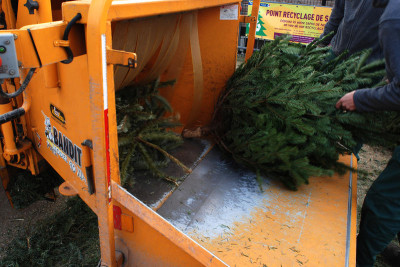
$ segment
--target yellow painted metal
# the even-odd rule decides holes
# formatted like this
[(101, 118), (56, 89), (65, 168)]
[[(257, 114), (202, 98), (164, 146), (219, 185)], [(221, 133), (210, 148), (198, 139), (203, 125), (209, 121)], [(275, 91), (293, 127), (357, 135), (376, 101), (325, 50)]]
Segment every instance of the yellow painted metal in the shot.
[[(189, 235), (224, 261), (231, 266), (341, 266), (345, 266), (346, 256), (350, 257), (348, 266), (355, 266), (357, 187), (357, 172), (349, 172), (342, 176), (337, 174), (332, 177), (325, 177), (311, 178), (309, 185), (300, 187), (296, 192), (288, 190), (277, 182), (265, 189), (263, 202), (251, 211), (251, 215), (243, 218), (238, 217), (235, 222), (228, 224), (223, 234), (210, 237), (193, 230)], [(357, 167), (357, 159), (352, 155), (347, 155), (340, 159), (343, 163)]]
[(106, 54), (107, 59), (107, 63), (110, 64), (117, 66), (118, 65), (127, 67), (128, 65), (132, 68), (137, 67), (137, 57), (135, 53), (117, 50), (107, 48), (107, 56)]
[[(58, 88), (59, 82), (57, 64), (52, 64), (50, 65), (44, 64), (48, 66), (43, 67), (44, 74), (44, 78), (45, 86), (48, 88)], [(52, 15), (51, 2), (47, 0), (39, 0), (38, 3), (40, 7), (40, 11), (38, 10), (37, 9), (37, 13), (39, 13), (39, 23), (53, 22)], [(36, 44), (37, 43), (43, 43), (35, 41), (35, 46)], [(39, 51), (41, 50), (37, 50), (40, 58), (40, 54)], [(46, 50), (44, 50), (48, 53), (50, 51)], [(38, 39), (42, 41), (42, 38)], [(50, 36), (46, 36), (45, 38), (47, 37), (48, 38)]]
[(253, 6), (251, 16), (252, 17), (256, 18), (256, 20), (251, 22), (250, 23), (249, 33), (248, 35), (247, 46), (245, 58), (246, 61), (252, 56), (254, 48), (255, 36), (257, 23), (259, 10), (260, 2), (260, 0), (254, 0), (253, 2)]
[[(115, 230), (115, 234), (119, 239), (124, 240), (129, 250), (128, 266), (223, 266), (227, 266), (216, 257), (208, 252), (198, 244), (175, 228), (161, 217), (130, 194), (114, 181), (112, 184), (113, 196), (116, 205), (122, 207), (122, 211), (133, 216), (134, 220), (134, 233), (129, 233)], [(138, 245), (141, 249), (132, 249)]]
[[(19, 1), (18, 19), (13, 22), (11, 10), (6, 11), (6, 18), (17, 29), (7, 29), (17, 35), (16, 44), (17, 54), (23, 68), (38, 67), (23, 97), (14, 101), (29, 112), (21, 119), (27, 139), (32, 140), (35, 149), (65, 180), (70, 192), (78, 194), (98, 216), (102, 265), (116, 266), (121, 258), (116, 256), (115, 250), (123, 252), (129, 266), (141, 265), (200, 266), (225, 266), (223, 262), (161, 218), (150, 209), (146, 207), (120, 186), (118, 141), (115, 100), (115, 91), (121, 87), (160, 77), (162, 81), (177, 79), (176, 85), (162, 92), (180, 116), (184, 128), (209, 124), (218, 97), (226, 82), (235, 70), (239, 16), (231, 20), (222, 20), (220, 6), (225, 5), (239, 5), (238, 0), (180, 0), (122, 1), (100, 0), (63, 2), (62, 7), (63, 21), (51, 22), (53, 14), (58, 14), (58, 10), (52, 10), (50, 0), (39, 0), (40, 8), (34, 15), (29, 15), (23, 1)], [(117, 36), (125, 36), (117, 29), (128, 29), (130, 33), (135, 32), (134, 42), (129, 43), (129, 49), (115, 47)], [(78, 25), (73, 27), (68, 42), (61, 41), (66, 25), (78, 12), (83, 15)], [(90, 195), (85, 168), (93, 165), (95, 193)], [(122, 209), (121, 230), (114, 229), (113, 205)], [(37, 156), (31, 149), (27, 151), (30, 172), (37, 173)], [(115, 65), (126, 65), (127, 59), (137, 55), (137, 70), (124, 69)], [(70, 45), (75, 58), (71, 64), (60, 64), (66, 57), (64, 47)], [(92, 140), (93, 150), (81, 146), (85, 140)], [(27, 29), (30, 29), (42, 66), (40, 64)], [(4, 0), (2, 6), (10, 8), (10, 0)], [(7, 186), (8, 176), (4, 175), (3, 185)], [(52, 112), (55, 107), (61, 115), (55, 116)], [(246, 19), (255, 27), (255, 19)], [(163, 21), (165, 32), (158, 27)], [(2, 157), (0, 167), (7, 164)], [(149, 31), (151, 23), (156, 34)], [(170, 36), (162, 36), (166, 31), (171, 32)], [(14, 137), (7, 135), (7, 143)], [(114, 84), (122, 76), (121, 83)], [(228, 258), (228, 263), (235, 263)]]
[[(18, 121), (19, 124), (23, 125), (22, 130), (24, 131), (18, 131), (14, 130), (15, 124), (14, 122), (8, 122), (0, 126), (3, 137), (3, 145), (1, 154), (2, 156), (2, 160), (5, 164), (19, 168), (29, 170), (34, 175), (38, 174), (38, 158), (32, 147), (32, 143), (20, 132), (26, 133), (26, 121), (24, 117), (20, 117)], [(12, 111), (15, 104), (21, 107), (26, 111), (30, 110), (31, 100), (29, 92), (25, 91), (17, 100), (13, 99), (8, 100), (3, 98), (0, 100), (3, 104), (0, 105), (0, 114), (3, 114)], [(16, 91), (15, 86), (7, 79), (2, 86), (4, 91), (11, 93)], [(7, 170), (3, 170), (1, 177), (4, 186), (7, 191), (7, 186), (9, 179)], [(14, 79), (14, 83), (18, 83), (19, 79)], [(25, 71), (21, 71), (21, 75), (23, 75)], [(18, 132), (18, 135), (14, 134)]]
[[(114, 233), (111, 217), (112, 213), (111, 206), (107, 201), (109, 197), (114, 198), (113, 191), (108, 188), (107, 175), (111, 174), (111, 180), (119, 182), (118, 169), (114, 167), (118, 165), (118, 153), (115, 114), (114, 89), (112, 65), (105, 66), (106, 47), (112, 47), (111, 38), (111, 28), (109, 23), (99, 22), (101, 19), (105, 19), (106, 14), (104, 10), (109, 3), (98, 4), (90, 6), (87, 30), (87, 42), (89, 78), (90, 83), (92, 127), (95, 138), (93, 138), (95, 175), (97, 203), (97, 209), (99, 217), (100, 238), (101, 242), (102, 260), (106, 264), (111, 265), (115, 262), (114, 258), (112, 238)], [(199, 18), (195, 23), (205, 21), (204, 26), (211, 26), (214, 21), (219, 26), (202, 30), (200, 24), (196, 33), (200, 38), (200, 47), (203, 42), (210, 42), (209, 46), (215, 45), (215, 40), (221, 39), (230, 45), (229, 49), (225, 49), (230, 54), (221, 61), (225, 66), (219, 66), (218, 60), (211, 60), (215, 55), (213, 48), (209, 53), (202, 53), (204, 63), (210, 60), (210, 71), (221, 67), (218, 76), (224, 79), (211, 79), (206, 84), (206, 92), (212, 92), (214, 101), (218, 95), (218, 91), (222, 89), (224, 83), (234, 70), (236, 55), (236, 44), (238, 20), (230, 22), (219, 21), (220, 8), (199, 11)], [(165, 246), (176, 246), (176, 240), (169, 237), (163, 242), (164, 246), (152, 247), (152, 258), (164, 261), (174, 259), (179, 261), (190, 260), (194, 256), (183, 257), (181, 250), (174, 250), (178, 254), (170, 253), (165, 254)], [(109, 153), (114, 156), (109, 158), (111, 171), (107, 174), (107, 150), (105, 141), (108, 136), (104, 131), (107, 127), (110, 142)], [(182, 69), (181, 77), (189, 76), (183, 72), (187, 69), (189, 73), (193, 72), (191, 59), (194, 57), (186, 56), (189, 60), (186, 67)], [(160, 12), (159, 4), (163, 5), (170, 2), (167, 6), (172, 7), (171, 1), (161, 1), (154, 4), (153, 12)], [(181, 84), (182, 89), (184, 84), (186, 91), (193, 94), (190, 88), (194, 86), (192, 79)], [(133, 242), (135, 236), (124, 233), (121, 237), (126, 242)], [(135, 245), (144, 249), (149, 243), (141, 239)], [(136, 230), (140, 225), (135, 218), (141, 212), (136, 210), (133, 214)], [(226, 29), (226, 36), (232, 36), (227, 42), (220, 34)], [(133, 203), (129, 200), (122, 204), (122, 208), (130, 207)], [(184, 108), (191, 110), (190, 103), (194, 101), (192, 95), (188, 105)], [(209, 108), (206, 115), (210, 118), (213, 110)], [(138, 231), (133, 231), (141, 236), (147, 231)], [(62, 9), (66, 10), (67, 5), (78, 3), (65, 3)], [(91, 10), (96, 10), (95, 15), (91, 20)], [(218, 81), (218, 90), (211, 86), (211, 81), (215, 87)], [(129, 14), (130, 18), (141, 15), (137, 14)], [(81, 13), (85, 17), (83, 10), (73, 10)], [(156, 238), (152, 233), (147, 239)], [(202, 251), (202, 255), (209, 255), (207, 251)], [(218, 27), (220, 36), (216, 39), (217, 31)], [(219, 51), (224, 50), (223, 46), (218, 46)], [(107, 93), (108, 103), (104, 102)], [(130, 195), (126, 194), (125, 199), (129, 199)], [(166, 12), (175, 11), (170, 8)], [(182, 100), (178, 106), (184, 105)], [(211, 6), (211, 0), (206, 3)], [(206, 44), (204, 49), (210, 48)], [(226, 59), (231, 60), (228, 65)], [(165, 235), (162, 229), (160, 234)], [(106, 74), (107, 80), (103, 80)], [(182, 114), (190, 114), (189, 111)], [(175, 88), (180, 88), (178, 84)], [(104, 110), (100, 109), (103, 105)], [(203, 3), (203, 7), (207, 6)], [(209, 105), (213, 105), (212, 101)]]
[(15, 29), (18, 29), (22, 27), (27, 25), (31, 25), (41, 23), (50, 22), (53, 20), (52, 18), (51, 1), (47, 0), (37, 0), (38, 3), (40, 7), (38, 10), (35, 10), (33, 15), (29, 14), (28, 9), (23, 5), (27, 2), (25, 1), (18, 1), (18, 12), (16, 18), (16, 25)]
[[(111, 204), (111, 184), (110, 158), (111, 149), (106, 143), (112, 134), (116, 135), (118, 133), (109, 131), (109, 115), (115, 117), (115, 108), (115, 101), (108, 101), (109, 92), (113, 92), (112, 73), (112, 65), (106, 65), (106, 46), (112, 47), (111, 40), (111, 25), (107, 20), (107, 16), (112, 0), (99, 0), (91, 3), (88, 11), (87, 28), (87, 43), (89, 86), (90, 104), (92, 121), (94, 161), (94, 175), (96, 191), (96, 200), (99, 230), (101, 257), (102, 264), (108, 266), (116, 266), (114, 235), (113, 218), (113, 207)], [(118, 166), (118, 161), (112, 163)], [(115, 124), (115, 118), (111, 119)]]
[[(15, 89), (20, 87), (20, 80), (19, 78), (15, 78), (14, 80), (14, 84), (12, 84), (11, 80), (6, 80), (4, 83), (7, 89), (7, 92), (11, 93), (16, 91), (17, 90)], [(26, 136), (28, 131), (27, 132), (27, 128), (26, 117), (29, 116), (25, 114), (24, 116), (20, 117), (19, 121), (22, 127), (23, 132), (23, 136)], [(19, 96), (12, 100), (13, 104), (13, 106), (17, 106), (19, 107), (23, 105), (24, 97), (24, 95), (19, 95)], [(26, 94), (25, 92), (25, 96), (26, 98)]]
[[(4, 138), (3, 140), (4, 144), (4, 152), (7, 155), (4, 155), (7, 161), (11, 160), (10, 156), (15, 154), (17, 150), (15, 142), (15, 138), (14, 136), (12, 122), (8, 122), (1, 125), (1, 130), (3, 134)], [(3, 104), (0, 105), (0, 114), (3, 114), (9, 112), (13, 110), (11, 102)]]
[[(231, 0), (215, 0), (211, 1), (197, 0), (186, 1), (180, 0), (158, 0), (140, 1), (118, 0), (112, 2), (107, 15), (107, 21), (117, 21), (138, 18), (155, 16), (174, 13), (185, 12), (193, 10), (197, 10), (214, 7), (219, 7), (223, 5), (235, 4), (239, 1)], [(69, 21), (79, 12), (82, 14), (81, 23), (86, 23), (88, 19), (88, 14), (89, 8), (92, 2), (88, 1), (72, 1), (63, 3), (63, 19)]]
[[(0, 175), (3, 187), (6, 193), (6, 195), (12, 207), (13, 205), (12, 200), (10, 195), (8, 185), (9, 187), (10, 178), (5, 158), (3, 152), (3, 147), (4, 146), (0, 145)], [(0, 99), (0, 100), (3, 104), (0, 104), (0, 113), (7, 112), (8, 112), (10, 108), (9, 105), (8, 101), (5, 99)], [(10, 143), (10, 142), (15, 144), (14, 138), (10, 138), (10, 136), (5, 137), (4, 132), (8, 131), (10, 130), (6, 129), (3, 132), (3, 128), (1, 128), (4, 137), (4, 141), (6, 143)], [(5, 139), (12, 139), (8, 141), (5, 140)], [(12, 132), (12, 137), (14, 136)]]
[(129, 232), (133, 232), (134, 230), (134, 228), (133, 217), (127, 214), (121, 214), (121, 230), (124, 231)]
[(12, 10), (11, 0), (2, 0), (1, 5), (5, 15), (6, 25), (7, 23), (8, 28), (14, 29), (16, 28), (15, 15), (13, 9)]
[(59, 186), (59, 190), (60, 194), (64, 195), (65, 196), (76, 196), (78, 193), (68, 182), (64, 182)]
[(59, 81), (57, 64), (55, 63), (43, 67), (44, 73), (44, 77), (45, 87), (48, 88), (59, 88)]
[[(197, 12), (197, 18), (198, 44), (195, 42), (196, 38), (194, 34), (191, 35), (190, 44), (182, 63), (176, 63), (181, 65), (178, 78), (176, 85), (172, 88), (161, 92), (169, 101), (174, 108), (174, 110), (180, 114), (180, 119), (186, 129), (198, 126), (206, 125), (210, 122), (217, 99), (226, 82), (234, 72), (236, 64), (238, 25), (238, 20), (230, 21), (221, 21), (219, 18), (221, 9), (217, 8), (202, 9)], [(201, 93), (195, 94), (194, 86), (199, 86), (199, 84), (194, 84), (200, 79), (198, 75), (202, 75), (202, 85), (203, 89)], [(169, 77), (168, 69), (164, 75), (166, 80), (174, 74), (172, 69)], [(200, 71), (198, 64), (201, 64), (202, 74)], [(200, 101), (198, 95), (201, 94), (202, 98)], [(199, 50), (195, 50), (197, 45), (199, 46)], [(201, 90), (197, 87), (197, 93)], [(195, 104), (201, 106), (196, 108)], [(197, 58), (201, 56), (201, 61)], [(176, 62), (179, 62), (179, 58), (177, 58)]]
[(70, 47), (70, 43), (69, 41), (61, 40), (55, 40), (54, 42), (54, 46), (59, 47)]
[[(45, 87), (45, 73), (43, 68), (37, 69), (26, 91), (32, 98), (30, 110), (27, 115), (30, 117), (27, 120), (28, 138), (33, 141), (36, 151), (59, 173), (90, 207), (96, 213), (95, 195), (89, 195), (86, 179), (85, 167), (89, 164), (81, 142), (92, 138), (91, 125), (89, 89), (87, 62), (87, 56), (83, 55), (74, 58), (72, 64), (59, 64), (58, 68), (59, 76), (59, 87)], [(79, 158), (77, 158), (78, 163), (68, 155), (70, 144), (73, 149), (76, 146), (82, 150)], [(53, 114), (51, 106), (56, 108), (63, 113), (64, 119)], [(61, 136), (62, 142), (54, 142), (53, 138), (55, 128), (57, 132), (57, 141)], [(83, 174), (84, 178), (79, 178), (78, 173)]]
[[(13, 122), (8, 122), (1, 125), (1, 131), (3, 135), (3, 149), (2, 158), (6, 161), (8, 165), (24, 169), (29, 169), (33, 174), (37, 174), (37, 162), (34, 161), (34, 157), (32, 149), (32, 145), (30, 141), (25, 139), (19, 140), (14, 136)], [(9, 103), (1, 104), (0, 107), (0, 114), (3, 114), (13, 110), (12, 105), (10, 101)], [(24, 110), (28, 111), (30, 107), (30, 100), (29, 93), (24, 92), (24, 102), (22, 106)], [(5, 180), (7, 180), (7, 174), (5, 174)]]
[[(183, 15), (177, 14), (167, 14), (155, 18), (151, 17), (138, 20), (130, 20), (116, 23), (113, 32), (113, 48), (128, 51), (133, 51), (141, 56), (138, 59), (138, 67), (134, 69), (130, 69), (119, 67), (115, 68), (114, 73), (114, 78), (116, 90), (129, 86), (136, 83), (147, 83), (157, 78), (168, 66), (172, 59), (180, 54), (186, 55), (189, 42), (190, 30), (195, 12), (189, 12)], [(186, 44), (186, 49), (178, 49), (179, 44)], [(171, 64), (173, 68), (179, 68), (178, 64)], [(173, 77), (170, 79), (175, 79), (178, 77)]]
[(257, 21), (256, 17), (250, 16), (241, 15), (240, 18), (240, 22), (243, 23), (255, 23)]
[[(57, 41), (61, 40), (67, 24), (68, 23), (60, 21), (58, 22), (54, 22), (25, 26), (18, 30), (11, 30), (10, 32), (14, 33), (17, 37), (16, 41), (16, 45), (18, 53), (18, 57), (22, 64), (23, 68), (41, 67), (39, 61), (39, 57), (43, 67), (44, 66), (59, 62), (68, 58), (63, 46), (57, 45)], [(70, 41), (71, 49), (76, 57), (85, 53), (85, 40), (82, 39), (83, 33), (83, 29), (73, 29), (70, 34)], [(33, 42), (27, 30), (31, 31)], [(36, 57), (35, 47), (36, 47), (38, 54)]]

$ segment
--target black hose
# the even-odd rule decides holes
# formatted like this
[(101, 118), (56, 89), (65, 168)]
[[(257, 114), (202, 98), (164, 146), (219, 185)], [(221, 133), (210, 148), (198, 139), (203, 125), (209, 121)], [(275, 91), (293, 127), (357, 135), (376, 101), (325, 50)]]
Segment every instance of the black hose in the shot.
[[(82, 17), (81, 13), (77, 13), (77, 14), (67, 25), (63, 35), (63, 39), (64, 41), (68, 41), (68, 39), (69, 33), (72, 28), (72, 26), (76, 24), (76, 22), (80, 20)], [(73, 60), (73, 53), (69, 45), (68, 47), (64, 47), (68, 57), (66, 60), (61, 61), (61, 63), (68, 64), (72, 62)]]
[(25, 114), (25, 112), (24, 108), (20, 107), (20, 108), (13, 110), (2, 115), (0, 115), (0, 125), (15, 119)]
[(12, 93), (5, 93), (2, 89), (0, 85), (0, 96), (4, 97), (5, 98), (14, 98), (21, 94), (26, 88), (28, 85), (36, 69), (37, 68), (31, 68), (28, 73), (25, 79), (22, 84), (18, 90)]

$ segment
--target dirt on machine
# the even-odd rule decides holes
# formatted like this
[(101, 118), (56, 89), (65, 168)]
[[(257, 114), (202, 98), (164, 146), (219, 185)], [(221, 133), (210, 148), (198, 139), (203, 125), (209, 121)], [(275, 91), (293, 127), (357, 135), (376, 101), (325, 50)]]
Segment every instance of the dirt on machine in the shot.
[[(181, 126), (175, 129), (177, 134), (209, 125), (220, 93), (236, 69), (239, 23), (249, 23), (248, 47), (254, 46), (259, 0), (254, 2), (251, 16), (240, 16), (240, 0), (97, 0), (87, 1), (35, 0), (20, 1), (2, 0), (6, 27), (0, 31), (0, 78), (2, 82), (0, 96), (0, 127), (2, 135), (0, 150), (0, 174), (6, 193), (12, 175), (11, 168), (19, 168), (36, 175), (46, 170), (42, 167), (49, 164), (64, 180), (58, 191), (67, 196), (77, 195), (96, 213), (98, 220), (102, 266), (349, 266), (355, 264), (356, 199), (356, 173), (352, 172), (323, 179), (311, 179), (310, 185), (302, 187), (297, 192), (290, 191), (272, 179), (265, 179), (260, 186), (256, 179), (256, 174), (238, 165), (228, 157), (208, 138), (185, 138), (182, 146), (173, 152), (174, 156), (189, 168), (190, 173), (169, 165), (165, 173), (179, 178), (177, 183), (163, 182), (144, 173), (140, 183), (128, 189), (121, 185), (116, 93), (156, 80), (162, 82), (174, 80), (173, 85), (160, 92), (179, 116)], [(340, 159), (355, 168), (357, 164), (354, 156), (344, 156)], [(252, 49), (247, 49), (246, 59), (252, 55)]]

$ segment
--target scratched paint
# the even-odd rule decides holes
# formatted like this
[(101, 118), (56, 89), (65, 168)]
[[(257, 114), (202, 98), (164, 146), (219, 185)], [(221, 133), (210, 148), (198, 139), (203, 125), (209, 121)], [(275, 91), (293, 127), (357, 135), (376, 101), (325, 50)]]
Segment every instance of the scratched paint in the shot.
[[(179, 208), (168, 210), (169, 214), (162, 210), (161, 213), (173, 224), (178, 228), (187, 232), (198, 231), (210, 237), (216, 237), (223, 233), (228, 231), (232, 227), (234, 222), (246, 219), (254, 208), (260, 206), (266, 200), (266, 196), (261, 191), (256, 181), (255, 174), (249, 171), (232, 167), (232, 161), (219, 160), (220, 154), (214, 154), (214, 150), (211, 160), (208, 154), (206, 160), (202, 160), (187, 179), (200, 180), (194, 183), (190, 181), (187, 185), (179, 188), (180, 191), (189, 191), (176, 201), (171, 206)], [(264, 190), (270, 186), (266, 183), (263, 186)]]
[[(261, 206), (264, 201), (268, 206), (268, 196), (262, 193), (256, 181), (254, 173), (247, 173), (238, 181), (236, 181), (236, 185), (231, 187), (217, 187), (208, 198), (201, 209), (197, 213), (185, 229), (186, 232), (192, 232), (197, 231), (208, 237), (213, 238), (225, 233), (230, 233), (236, 222), (245, 222), (254, 208)], [(224, 164), (220, 164), (220, 168), (215, 170), (215, 175), (218, 176), (220, 172), (224, 172), (225, 168)], [(264, 184), (263, 188), (269, 188), (268, 184)], [(194, 200), (190, 199), (188, 200), (191, 202)], [(225, 184), (225, 182), (220, 183)]]
[[(211, 143), (207, 140), (200, 140), (201, 143), (203, 147), (203, 149), (198, 158), (193, 164), (191, 167), (192, 169), (196, 168), (196, 167), (202, 159), (212, 147), (212, 143)], [(158, 210), (163, 204), (171, 195), (176, 189), (177, 188), (174, 188), (169, 191), (165, 192), (161, 198), (159, 200), (149, 206), (154, 210)], [(194, 200), (193, 198), (187, 200), (189, 206)], [(188, 175), (182, 177), (182, 181), (186, 179)]]
[[(238, 182), (239, 187), (234, 186), (225, 193), (218, 192), (218, 187), (213, 191), (210, 203), (205, 203), (204, 207), (193, 217), (183, 216), (180, 222), (173, 222), (182, 230), (224, 261), (232, 266), (264, 265), (271, 266), (344, 266), (345, 258), (347, 217), (348, 183), (349, 175), (320, 178), (312, 178), (310, 185), (301, 187), (297, 192), (290, 191), (273, 181), (267, 181), (264, 185), (264, 193), (260, 192), (253, 176), (249, 173), (242, 176), (242, 181)], [(213, 173), (217, 176), (219, 171), (227, 171), (223, 164)], [(189, 197), (188, 202), (193, 202)], [(353, 236), (351, 242), (355, 241)]]

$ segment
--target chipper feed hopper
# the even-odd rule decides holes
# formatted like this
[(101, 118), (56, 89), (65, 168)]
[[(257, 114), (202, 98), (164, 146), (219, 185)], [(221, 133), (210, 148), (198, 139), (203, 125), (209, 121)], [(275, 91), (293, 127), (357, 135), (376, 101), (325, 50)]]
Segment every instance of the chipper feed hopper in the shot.
[[(131, 192), (121, 187), (120, 176), (115, 91), (137, 84), (147, 83), (156, 79), (166, 81), (175, 79), (176, 83), (162, 93), (180, 117), (183, 126), (179, 130), (206, 125), (210, 122), (219, 93), (235, 70), (239, 22), (250, 23), (249, 46), (253, 42), (258, 10), (254, 7), (252, 16), (240, 16), (240, 2), (236, 0), (95, 0), (91, 1), (33, 0), (2, 0), (2, 9), (4, 13), (3, 28), (0, 34), (0, 77), (2, 84), (0, 103), (1, 143), (0, 172), (3, 184), (6, 190), (13, 168), (25, 169), (35, 175), (48, 163), (66, 180), (60, 187), (60, 193), (67, 195), (78, 195), (98, 216), (102, 266), (302, 266), (355, 266), (355, 188), (356, 174), (351, 172), (343, 176), (312, 179), (310, 184), (295, 192), (289, 191), (273, 180), (265, 179), (262, 192), (256, 182), (254, 173), (239, 167), (222, 155), (210, 140), (186, 140), (177, 156), (193, 170), (181, 179), (179, 186), (149, 182), (141, 183)], [(350, 155), (341, 159), (355, 166), (356, 162)]]

